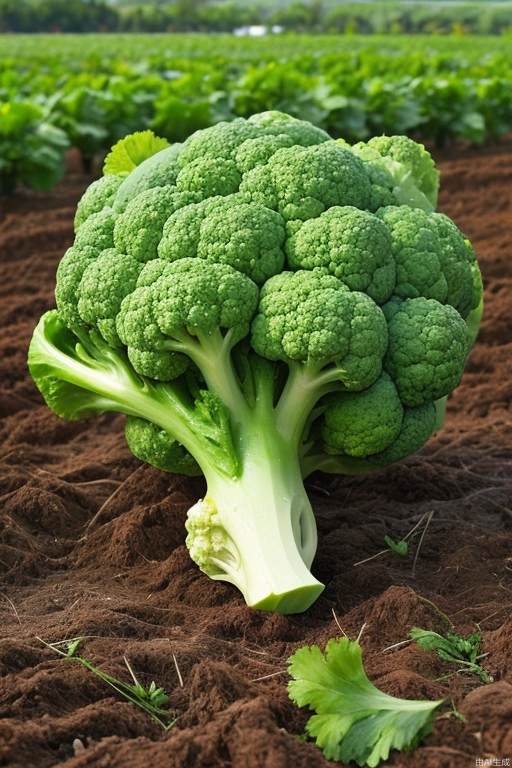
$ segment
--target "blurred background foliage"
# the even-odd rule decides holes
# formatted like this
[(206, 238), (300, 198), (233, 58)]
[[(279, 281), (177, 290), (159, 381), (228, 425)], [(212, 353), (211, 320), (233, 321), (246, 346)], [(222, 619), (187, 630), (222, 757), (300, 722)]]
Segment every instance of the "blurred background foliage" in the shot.
[(491, 35), (511, 33), (512, 25), (512, 2), (445, 0), (410, 0), (406, 2), (337, 2), (326, 0), (292, 0), (288, 2), (266, 2), (262, 0), (173, 0), (166, 2), (155, 0), (120, 0), (109, 2), (105, 0), (0, 0), (0, 32), (110, 32), (114, 31), (149, 32), (228, 32), (241, 27), (256, 26), (281, 27), (283, 31), (324, 34), (342, 33), (351, 34), (471, 34)]

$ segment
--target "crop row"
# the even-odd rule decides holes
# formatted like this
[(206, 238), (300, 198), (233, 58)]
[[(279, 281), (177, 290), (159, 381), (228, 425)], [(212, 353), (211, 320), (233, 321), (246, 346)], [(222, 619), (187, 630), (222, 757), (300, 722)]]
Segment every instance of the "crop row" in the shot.
[(107, 56), (104, 37), (81, 40), (81, 54), (71, 57), (76, 38), (53, 39), (50, 55), (44, 38), (0, 38), (0, 184), (4, 191), (12, 190), (18, 180), (36, 187), (50, 187), (62, 172), (62, 156), (66, 145), (79, 149), (86, 169), (122, 135), (148, 127), (171, 141), (180, 141), (193, 131), (217, 122), (270, 109), (282, 110), (323, 127), (333, 135), (355, 141), (383, 133), (406, 133), (441, 145), (451, 139), (480, 142), (512, 131), (512, 57), (505, 45), (483, 38), (463, 42), (429, 39), (415, 41), (414, 52), (405, 47), (403, 38), (351, 39), (307, 37), (240, 42), (233, 38), (188, 36), (126, 37), (114, 36)]

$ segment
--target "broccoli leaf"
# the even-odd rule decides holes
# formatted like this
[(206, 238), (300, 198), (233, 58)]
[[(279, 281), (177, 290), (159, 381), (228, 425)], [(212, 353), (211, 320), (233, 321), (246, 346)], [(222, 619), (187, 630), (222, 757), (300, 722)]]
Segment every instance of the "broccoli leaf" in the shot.
[(308, 706), (315, 711), (306, 725), (306, 731), (323, 751), (326, 758), (346, 762), (355, 761), (358, 765), (377, 766), (381, 760), (387, 759), (392, 749), (405, 750), (414, 748), (431, 729), (434, 715), (443, 701), (426, 701), (399, 699), (384, 693), (374, 686), (367, 677), (363, 665), (361, 648), (358, 642), (345, 638), (328, 641), (324, 654), (317, 645), (302, 648), (295, 652), (289, 660), (289, 671), (292, 678), (288, 687), (290, 698), (299, 706)]
[(169, 142), (165, 139), (157, 137), (151, 130), (145, 130), (131, 134), (118, 141), (113, 147), (106, 157), (103, 169), (104, 175), (113, 175), (126, 174), (130, 172), (148, 158), (169, 146)]

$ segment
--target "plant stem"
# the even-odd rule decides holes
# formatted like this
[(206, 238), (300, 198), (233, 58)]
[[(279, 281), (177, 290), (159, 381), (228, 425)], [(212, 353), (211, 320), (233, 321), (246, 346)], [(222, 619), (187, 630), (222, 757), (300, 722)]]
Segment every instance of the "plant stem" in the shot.
[(324, 588), (312, 575), (309, 569), (315, 553), (317, 540), (315, 520), (303, 483), (297, 453), (276, 429), (272, 411), (266, 411), (266, 419), (257, 407), (253, 416), (244, 423), (240, 433), (240, 447), (242, 470), (240, 477), (228, 480), (216, 472), (206, 472), (208, 491), (205, 498), (217, 511), (223, 528), (229, 536), (231, 557), (218, 562), (219, 571), (211, 577), (231, 582), (242, 591), (247, 602), (251, 607), (288, 613), (305, 611)]
[(275, 409), (277, 427), (283, 436), (293, 444), (297, 451), (307, 422), (314, 407), (320, 398), (329, 392), (336, 390), (340, 386), (339, 375), (334, 368), (323, 372), (312, 366), (308, 367), (292, 362), (289, 367), (289, 376)]

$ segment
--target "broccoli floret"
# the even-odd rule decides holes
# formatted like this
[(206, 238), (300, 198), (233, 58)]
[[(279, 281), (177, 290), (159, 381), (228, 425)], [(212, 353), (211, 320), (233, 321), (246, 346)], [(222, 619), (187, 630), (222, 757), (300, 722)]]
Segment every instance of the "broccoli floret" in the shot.
[[(295, 145), (308, 146), (321, 143), (330, 140), (329, 134), (305, 121), (302, 121), (280, 112), (270, 111), (253, 116), (247, 120), (238, 118), (230, 122), (221, 122), (214, 126), (198, 131), (186, 140), (180, 153), (179, 162), (180, 167), (185, 167), (197, 160), (217, 159), (235, 160), (241, 172), (245, 171), (245, 162), (239, 148), (245, 144), (248, 158), (254, 157), (253, 145), (247, 143), (253, 139), (261, 139), (262, 137), (287, 136), (291, 143), (286, 142), (287, 146)], [(266, 147), (273, 146), (277, 149), (282, 146), (283, 138), (273, 145), (267, 142), (261, 145)]]
[(170, 381), (179, 377), (188, 367), (187, 358), (179, 353), (166, 349), (167, 338), (160, 329), (154, 310), (153, 300), (154, 296), (149, 285), (143, 285), (137, 288), (137, 292), (129, 294), (122, 302), (122, 313), (118, 314), (116, 321), (116, 331), (123, 344), (127, 347), (127, 355), (136, 372), (159, 381)]
[[(303, 473), (306, 478), (311, 472), (319, 470), (329, 473), (338, 474), (364, 474), (399, 461), (419, 450), (436, 429), (436, 407), (432, 402), (413, 408), (404, 407), (398, 434), (389, 445), (378, 453), (371, 453), (365, 456), (350, 453), (346, 446), (336, 444), (337, 433), (330, 429), (324, 422), (322, 428), (323, 445), (310, 443), (308, 453), (302, 461)], [(361, 444), (354, 441), (355, 446)]]
[(78, 328), (83, 324), (78, 310), (79, 288), (85, 269), (98, 257), (95, 247), (85, 246), (80, 248), (72, 247), (67, 250), (60, 262), (57, 269), (55, 295), (56, 304), (63, 321), (73, 330)]
[(345, 454), (356, 457), (367, 457), (381, 452), (395, 442), (401, 431), (404, 414), (404, 410), (396, 388), (389, 375), (383, 373), (375, 383), (361, 393), (346, 392), (335, 395), (325, 410), (322, 427), (322, 437), (330, 452)]
[(255, 203), (251, 204), (229, 204), (216, 206), (201, 224), (196, 256), (211, 262), (228, 264), (248, 276), (258, 284), (262, 284), (270, 277), (280, 272), (284, 263), (284, 253), (285, 229), (283, 220), (278, 213)]
[(181, 145), (168, 146), (148, 131), (121, 139), (106, 159), (104, 179), (92, 185), (78, 206), (76, 240), (57, 267), (56, 309), (44, 314), (35, 330), (29, 352), (29, 368), (48, 405), (63, 418), (78, 419), (109, 411), (126, 415), (126, 441), (136, 457), (163, 470), (205, 476), (207, 492), (187, 513), (187, 544), (192, 558), (208, 576), (235, 584), (251, 607), (288, 613), (304, 611), (324, 589), (311, 570), (317, 544), (315, 520), (302, 480), (315, 469), (347, 475), (371, 472), (414, 453), (442, 423), (446, 399), (459, 381), (482, 314), (482, 281), (472, 247), (449, 218), (434, 212), (438, 175), (426, 150), (405, 137), (382, 137), (352, 148), (308, 123), (275, 111), (198, 130)]
[(376, 214), (387, 226), (391, 234), (392, 251), (397, 270), (397, 283), (393, 293), (403, 298), (425, 297), (434, 299), (453, 306), (465, 320), (471, 310), (478, 306), (481, 297), (479, 272), (471, 245), (449, 218), (443, 214), (425, 212), (405, 206), (392, 206), (379, 209)]
[(468, 330), (461, 316), (451, 307), (431, 299), (417, 298), (394, 303), (387, 312), (388, 318), (389, 344), (385, 360), (385, 368), (394, 380), (402, 401), (409, 406), (416, 406), (431, 402), (447, 395), (459, 384), (469, 347)]
[(158, 256), (162, 259), (171, 261), (196, 256), (200, 237), (201, 225), (209, 211), (213, 210), (219, 202), (220, 198), (215, 197), (196, 204), (186, 205), (169, 216), (163, 227), (162, 236), (158, 246)]
[(107, 343), (114, 347), (122, 345), (116, 330), (116, 320), (123, 299), (134, 291), (139, 275), (143, 267), (142, 263), (132, 256), (125, 254), (120, 254), (114, 249), (109, 249), (104, 251), (86, 267), (77, 292), (78, 300), (78, 311), (83, 324), (96, 328)]
[[(381, 136), (372, 138), (366, 143), (360, 142), (352, 147), (352, 151), (366, 163), (374, 186), (372, 203), (376, 204), (381, 199), (381, 205), (402, 204), (430, 212), (436, 208), (439, 183), (439, 173), (429, 152), (420, 144), (405, 136)], [(393, 197), (393, 201), (385, 202), (390, 193)]]
[(81, 225), (93, 214), (97, 213), (106, 207), (111, 207), (119, 187), (123, 181), (123, 176), (108, 175), (110, 176), (104, 176), (93, 182), (82, 196), (77, 206), (74, 222), (75, 232), (77, 232)]
[(202, 161), (206, 159), (234, 159), (238, 147), (248, 139), (255, 138), (263, 134), (258, 128), (242, 118), (238, 118), (230, 122), (221, 122), (214, 126), (197, 131), (186, 140), (180, 153), (179, 166), (183, 168), (197, 160)]
[(74, 243), (74, 248), (78, 250), (91, 249), (98, 255), (101, 251), (114, 247), (114, 241), (113, 237), (116, 214), (111, 208), (106, 207), (100, 211), (89, 216), (79, 229), (76, 235)]
[(430, 402), (414, 408), (405, 407), (400, 431), (396, 439), (386, 449), (379, 453), (368, 457), (368, 462), (378, 467), (385, 466), (400, 460), (416, 452), (428, 439), (435, 429), (436, 415), (436, 409), (434, 403)]
[(279, 134), (275, 135), (266, 135), (255, 138), (248, 139), (241, 144), (237, 149), (235, 159), (237, 167), (242, 174), (262, 165), (265, 165), (276, 151), (281, 148), (293, 146), (294, 142), (290, 135), (284, 134)]
[(441, 247), (440, 251), (442, 268), (447, 284), (447, 293), (446, 302), (455, 308), (464, 319), (472, 309), (479, 304), (475, 302), (472, 266), (475, 261), (473, 251), (469, 242), (464, 237), (454, 223), (446, 215), (439, 213), (434, 213), (430, 217), (436, 229)]
[(286, 220), (300, 219), (305, 220), (316, 217), (332, 206), (349, 205), (365, 209), (369, 202), (371, 187), (369, 176), (362, 161), (349, 150), (332, 141), (308, 147), (297, 146), (278, 150), (270, 159), (268, 163), (244, 174), (240, 189), (250, 199), (272, 208), (276, 208)]
[(320, 271), (302, 270), (294, 273), (284, 272), (268, 280), (261, 291), (258, 312), (252, 324), (252, 346), (259, 355), (270, 360), (281, 360), (290, 364), (299, 363), (316, 376), (330, 364), (336, 366), (326, 374), (341, 381), (347, 389), (362, 390), (372, 384), (381, 372), (383, 356), (387, 346), (387, 327), (383, 312), (366, 294), (346, 289), (341, 282), (331, 275), (325, 275)]
[(259, 284), (280, 271), (284, 263), (284, 251), (285, 229), (283, 220), (278, 213), (256, 203), (245, 203), (239, 194), (224, 197), (216, 196), (200, 203), (185, 206), (169, 217), (165, 224), (158, 249), (160, 258), (172, 261), (193, 256), (215, 263), (225, 263), (246, 274)]
[(377, 214), (387, 226), (391, 235), (391, 248), (396, 267), (396, 281), (395, 294), (403, 298), (411, 298), (423, 296), (445, 302), (448, 291), (447, 281), (442, 268), (441, 246), (436, 227), (430, 216), (422, 211), (404, 206), (381, 208)]
[(247, 121), (251, 126), (256, 125), (268, 135), (280, 135), (284, 134), (290, 137), (294, 144), (305, 146), (316, 145), (332, 139), (326, 132), (306, 121), (295, 118), (285, 113), (275, 110), (271, 110), (251, 116)]
[(332, 207), (317, 218), (308, 220), (288, 238), (287, 245), (288, 264), (294, 269), (312, 269), (318, 267), (333, 275), (353, 290), (364, 291), (379, 304), (385, 302), (393, 292), (396, 280), (395, 261), (392, 255), (392, 243), (389, 229), (380, 219), (368, 212), (349, 206), (343, 207)]
[(202, 474), (199, 466), (195, 460), (182, 445), (171, 437), (167, 432), (153, 423), (137, 417), (127, 417), (125, 427), (125, 436), (128, 446), (133, 454), (142, 461), (164, 471), (191, 476), (196, 476)]
[[(142, 274), (143, 285), (137, 288), (122, 302), (117, 319), (117, 330), (135, 369), (143, 375), (162, 380), (162, 370), (169, 366), (173, 372), (175, 361), (180, 362), (188, 357), (198, 365), (207, 381), (217, 380), (222, 373), (221, 367), (232, 348), (246, 335), (257, 303), (258, 293), (256, 285), (248, 278), (228, 265), (212, 264), (189, 258), (166, 265), (150, 285), (147, 271)], [(156, 361), (159, 369), (152, 371), (150, 367)], [(140, 359), (144, 361), (144, 368), (140, 369)], [(229, 400), (229, 391), (223, 394)]]
[(171, 381), (180, 377), (188, 368), (188, 361), (183, 355), (166, 353), (145, 348), (138, 348), (131, 345), (127, 350), (128, 359), (136, 372), (143, 376), (151, 377), (157, 381)]
[(175, 186), (156, 187), (143, 191), (131, 200), (124, 211), (116, 220), (114, 230), (114, 242), (118, 252), (130, 254), (142, 261), (148, 261), (157, 257), (157, 248), (161, 239), (164, 225), (171, 214), (189, 204), (196, 202), (196, 196), (188, 192), (178, 192)]
[(241, 175), (234, 160), (220, 157), (207, 157), (198, 158), (184, 166), (179, 172), (176, 182), (177, 189), (183, 192), (191, 192), (197, 195), (200, 200), (209, 198), (218, 195), (228, 195), (238, 190), (241, 180)]

